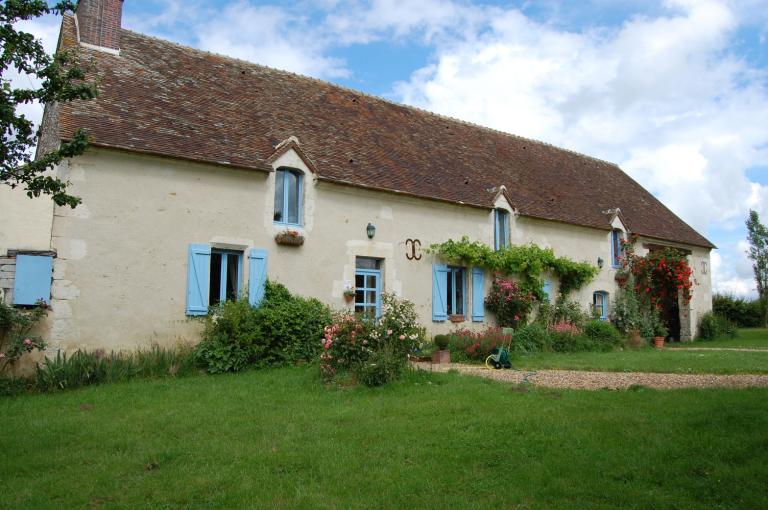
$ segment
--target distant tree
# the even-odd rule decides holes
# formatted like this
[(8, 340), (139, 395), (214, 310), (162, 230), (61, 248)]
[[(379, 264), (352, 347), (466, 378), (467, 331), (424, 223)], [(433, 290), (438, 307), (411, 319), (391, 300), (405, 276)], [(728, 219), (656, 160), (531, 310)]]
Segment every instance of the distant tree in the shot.
[[(29, 33), (17, 30), (15, 23), (48, 14), (58, 14), (75, 9), (73, 1), (60, 1), (51, 8), (44, 0), (6, 0), (0, 3), (0, 128), (2, 132), (2, 144), (0, 148), (0, 183), (15, 188), (22, 185), (30, 198), (48, 194), (57, 205), (68, 205), (74, 208), (80, 202), (79, 198), (66, 193), (67, 183), (46, 172), (64, 159), (83, 154), (87, 144), (87, 135), (79, 129), (71, 140), (63, 143), (58, 148), (34, 160), (33, 150), (40, 138), (39, 126), (36, 130), (33, 122), (17, 111), (18, 106), (38, 101), (43, 104), (93, 98), (96, 94), (95, 84), (85, 82), (85, 72), (73, 52), (61, 51), (52, 56), (45, 52), (42, 42)], [(30, 88), (17, 87), (19, 80), (12, 84), (9, 74), (15, 71), (20, 75), (40, 83), (36, 88), (33, 84)]]
[(748, 254), (753, 263), (753, 269), (757, 286), (758, 295), (762, 305), (763, 315), (762, 319), (763, 323), (763, 327), (768, 327), (768, 228), (760, 222), (758, 213), (751, 209), (746, 224), (748, 231), (748, 239), (750, 246)]

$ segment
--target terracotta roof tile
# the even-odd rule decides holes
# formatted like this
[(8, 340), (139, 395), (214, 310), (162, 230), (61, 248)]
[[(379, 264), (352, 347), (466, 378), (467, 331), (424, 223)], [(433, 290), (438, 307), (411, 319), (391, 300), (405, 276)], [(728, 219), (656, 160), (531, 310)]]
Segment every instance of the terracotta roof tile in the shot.
[[(97, 100), (60, 105), (60, 136), (66, 139), (80, 126), (91, 134), (93, 144), (167, 156), (269, 171), (268, 161), (280, 143), (292, 136), (297, 138), (306, 158), (313, 162), (320, 179), (491, 208), (495, 189), (504, 184), (513, 206), (523, 215), (604, 229), (610, 229), (605, 210), (619, 208), (630, 231), (655, 238), (707, 247), (714, 246), (674, 214), (614, 164), (534, 141), (383, 100), (321, 81), (193, 49), (123, 29), (119, 56), (80, 47), (83, 58), (95, 59), (101, 90)], [(73, 45), (74, 26), (69, 16), (63, 22), (63, 45)]]

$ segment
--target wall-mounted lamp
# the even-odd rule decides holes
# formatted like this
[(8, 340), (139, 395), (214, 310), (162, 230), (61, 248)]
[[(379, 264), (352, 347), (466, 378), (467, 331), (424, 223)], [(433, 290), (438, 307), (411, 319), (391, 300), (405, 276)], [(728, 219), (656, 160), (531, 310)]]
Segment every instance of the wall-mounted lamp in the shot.
[(374, 235), (375, 237), (376, 228), (370, 221), (366, 228), (366, 232), (369, 239), (373, 239)]
[(603, 258), (602, 257), (598, 257), (597, 262), (598, 267), (601, 269), (603, 268), (604, 262)]

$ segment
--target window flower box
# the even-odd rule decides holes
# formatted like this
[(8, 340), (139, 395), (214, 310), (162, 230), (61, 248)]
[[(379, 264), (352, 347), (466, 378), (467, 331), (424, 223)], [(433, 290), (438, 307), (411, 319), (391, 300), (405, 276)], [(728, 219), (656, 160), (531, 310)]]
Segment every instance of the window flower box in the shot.
[(464, 315), (462, 314), (455, 314), (447, 316), (452, 323), (457, 323), (464, 322), (466, 319)]
[(291, 246), (299, 246), (303, 245), (304, 241), (304, 236), (300, 234), (297, 230), (287, 230), (280, 232), (275, 235), (275, 241), (277, 244)]

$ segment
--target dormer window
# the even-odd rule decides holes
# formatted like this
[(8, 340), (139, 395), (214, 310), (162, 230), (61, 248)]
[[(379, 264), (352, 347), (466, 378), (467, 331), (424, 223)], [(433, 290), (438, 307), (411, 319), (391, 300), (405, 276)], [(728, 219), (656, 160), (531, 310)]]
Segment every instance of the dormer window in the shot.
[(495, 243), (495, 249), (498, 250), (509, 246), (510, 231), (509, 226), (509, 212), (503, 209), (495, 209), (494, 212), (495, 226), (494, 231)]
[(303, 176), (301, 172), (293, 169), (281, 168), (276, 171), (275, 188), (274, 213), (274, 222), (277, 223), (297, 226), (301, 224), (302, 180)]
[(611, 232), (611, 253), (612, 267), (617, 268), (621, 267), (621, 257), (623, 254), (623, 249), (622, 245), (623, 241), (623, 231), (616, 229)]

